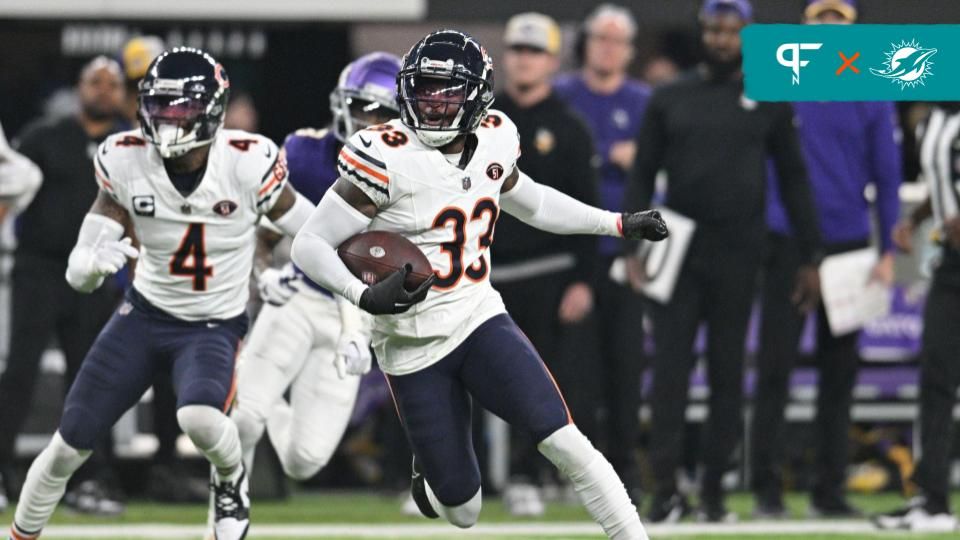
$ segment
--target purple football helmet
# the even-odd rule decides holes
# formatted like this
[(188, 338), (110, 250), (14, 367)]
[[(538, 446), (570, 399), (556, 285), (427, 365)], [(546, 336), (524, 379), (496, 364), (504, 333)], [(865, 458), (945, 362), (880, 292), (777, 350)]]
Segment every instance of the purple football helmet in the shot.
[(330, 94), (330, 106), (333, 117), (333, 131), (338, 140), (344, 141), (357, 131), (371, 125), (384, 122), (399, 115), (399, 110), (396, 100), (396, 80), (400, 67), (400, 59), (396, 56), (383, 52), (375, 52), (360, 57), (346, 66), (341, 73), (336, 87)]

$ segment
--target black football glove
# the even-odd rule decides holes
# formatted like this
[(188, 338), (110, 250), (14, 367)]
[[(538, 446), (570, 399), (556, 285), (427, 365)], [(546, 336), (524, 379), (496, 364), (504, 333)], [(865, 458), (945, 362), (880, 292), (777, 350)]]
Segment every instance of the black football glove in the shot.
[(633, 240), (644, 240), (659, 241), (665, 239), (669, 234), (667, 227), (659, 212), (655, 210), (648, 210), (648, 211), (629, 213), (623, 213), (621, 219), (622, 233), (625, 238)]
[(360, 308), (374, 315), (395, 314), (406, 312), (415, 304), (424, 300), (435, 280), (437, 275), (432, 275), (426, 280), (414, 291), (409, 291), (403, 286), (407, 275), (412, 269), (410, 263), (399, 269), (381, 281), (369, 287), (362, 293), (358, 304)]

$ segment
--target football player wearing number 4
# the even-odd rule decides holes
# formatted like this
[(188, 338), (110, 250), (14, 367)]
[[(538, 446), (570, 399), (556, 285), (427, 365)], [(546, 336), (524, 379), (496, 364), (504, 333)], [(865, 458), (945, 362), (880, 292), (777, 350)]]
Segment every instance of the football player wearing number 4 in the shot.
[[(153, 61), (139, 88), (141, 131), (120, 133), (105, 140), (95, 155), (95, 172), (101, 188), (98, 197), (83, 223), (66, 272), (67, 281), (76, 290), (90, 292), (134, 257), (140, 257), (132, 289), (92, 346), (66, 399), (58, 432), (29, 468), (10, 534), (14, 540), (37, 538), (53, 512), (71, 475), (89, 456), (94, 444), (147, 391), (157, 370), (170, 370), (177, 395), (177, 416), (180, 426), (212, 465), (211, 491), (215, 505), (215, 532), (217, 540), (245, 539), (249, 525), (249, 502), (236, 425), (224, 414), (233, 401), (236, 352), (248, 326), (245, 312), (258, 220), (265, 215), (284, 233), (294, 235), (314, 208), (287, 185), (286, 165), (275, 144), (260, 135), (221, 129), (230, 83), (221, 65), (203, 51), (183, 48), (165, 52)], [(123, 235), (127, 224), (132, 224), (141, 245), (139, 253)]]
[[(471, 442), (471, 397), (503, 419), (532, 434), (540, 450), (571, 482), (587, 510), (610, 538), (635, 540), (648, 538), (636, 510), (611, 465), (574, 426), (560, 392), (539, 356), (505, 311), (503, 303), (489, 282), (489, 253), (495, 222), (500, 208), (534, 227), (561, 234), (594, 234), (660, 240), (667, 236), (666, 226), (656, 211), (618, 214), (596, 209), (533, 181), (515, 167), (520, 146), (515, 125), (502, 113), (488, 110), (493, 100), (492, 61), (478, 41), (458, 31), (443, 30), (427, 35), (406, 54), (398, 80), (400, 119), (356, 133), (339, 153), (340, 177), (294, 240), (292, 259), (310, 278), (374, 315), (373, 345), (388, 380), (415, 456), (412, 494), (423, 515), (442, 518), (461, 528), (475, 524), (481, 507), (479, 467)], [(416, 244), (432, 264), (435, 274), (413, 293), (402, 286), (408, 267), (369, 287), (351, 274), (334, 249), (354, 234), (369, 229), (398, 232)]]

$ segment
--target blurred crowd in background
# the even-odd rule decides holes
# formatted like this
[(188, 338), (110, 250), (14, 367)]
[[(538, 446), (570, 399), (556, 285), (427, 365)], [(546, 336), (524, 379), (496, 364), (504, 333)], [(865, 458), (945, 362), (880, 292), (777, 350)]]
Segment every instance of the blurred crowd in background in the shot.
[[(817, 302), (816, 267), (824, 256), (874, 246), (879, 253), (871, 278), (895, 290), (891, 323), (920, 320), (923, 302), (913, 259), (896, 262), (897, 248), (908, 249), (920, 219), (901, 221), (923, 197), (901, 199), (902, 185), (915, 182), (923, 167), (915, 134), (932, 105), (913, 103), (758, 104), (743, 96), (739, 72), (739, 30), (757, 18), (748, 0), (707, 0), (684, 26), (648, 30), (627, 7), (610, 4), (585, 6), (583, 22), (563, 25), (540, 13), (517, 14), (504, 26), (486, 25), (477, 34), (498, 60), (496, 103), (518, 125), (523, 153), (518, 166), (534, 178), (591, 204), (617, 211), (662, 204), (698, 222), (673, 297), (652, 301), (640, 292), (650, 278), (634, 247), (612, 239), (564, 238), (538, 232), (505, 215), (498, 222), (491, 277), (510, 311), (549, 365), (579, 426), (601, 448), (653, 522), (688, 512), (685, 494), (698, 489), (712, 520), (725, 519), (724, 492), (735, 486), (754, 490), (759, 515), (783, 516), (783, 489), (810, 489), (812, 510), (833, 517), (858, 513), (846, 500), (847, 489), (908, 489), (913, 467), (910, 430), (892, 429), (895, 421), (852, 424), (851, 413), (864, 356), (899, 362), (874, 372), (881, 397), (897, 397), (903, 386), (916, 385), (920, 326), (897, 337), (879, 330), (833, 335)], [(43, 183), (33, 200), (10, 206), (19, 214), (7, 222), (7, 247), (12, 250), (6, 364), (0, 383), (0, 487), (15, 494), (31, 445), (8, 434), (52, 432), (58, 407), (41, 403), (60, 397), (42, 368), (48, 347), (62, 350), (66, 386), (126, 284), (124, 276), (92, 296), (79, 296), (66, 286), (62, 274), (81, 219), (96, 195), (90, 151), (109, 134), (136, 126), (136, 84), (159, 51), (180, 44), (210, 45), (210, 37), (147, 23), (158, 35), (139, 35), (93, 59), (76, 53), (57, 63), (57, 74), (79, 76), (75, 85), (8, 86), (19, 105), (3, 107), (6, 136), (43, 172)], [(353, 48), (342, 28), (238, 31), (219, 48), (234, 84), (225, 127), (266, 133), (280, 143), (294, 129), (327, 125), (326, 98), (351, 55), (381, 48), (401, 55), (421, 26), (387, 31), (388, 25), (373, 24), (352, 34)], [(134, 495), (175, 502), (204, 502), (207, 494), (203, 468), (179, 442), (170, 382), (159, 380), (135, 416), (135, 432), (154, 433), (157, 443), (147, 451), (114, 453), (111, 440), (76, 480), (65, 502), (79, 510), (103, 514), (122, 513), (124, 496)], [(350, 428), (335, 458), (310, 484), (402, 491), (409, 482), (409, 453), (382, 377), (376, 370), (364, 377)], [(564, 495), (532, 444), (515, 435), (510, 441), (508, 474), (488, 469), (489, 492), (503, 491), (508, 509), (516, 515), (542, 515), (545, 500)], [(814, 0), (798, 3), (795, 22), (855, 24), (859, 6), (851, 0)], [(812, 428), (788, 429), (785, 412), (796, 388), (817, 388)], [(282, 496), (287, 488), (275, 459), (272, 466), (257, 466), (257, 496)], [(501, 446), (490, 423), (477, 414), (478, 455), (487, 456)], [(63, 25), (60, 47), (88, 51), (72, 33), (91, 30)], [(687, 397), (708, 406), (708, 419), (693, 418)], [(744, 439), (744, 400), (753, 410)], [(272, 62), (263, 56), (295, 56), (294, 62)], [(851, 457), (871, 467), (850, 468)], [(265, 447), (257, 459), (272, 460)]]

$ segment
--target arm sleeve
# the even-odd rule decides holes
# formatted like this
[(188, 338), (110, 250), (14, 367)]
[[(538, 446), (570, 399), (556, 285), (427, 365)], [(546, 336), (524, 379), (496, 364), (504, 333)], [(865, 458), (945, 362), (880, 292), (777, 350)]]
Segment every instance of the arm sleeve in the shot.
[[(311, 216), (315, 207), (308, 199), (299, 193), (295, 193), (296, 198), (294, 203), (286, 212), (271, 223), (276, 229), (289, 236), (293, 237), (308, 220)], [(267, 218), (265, 221), (270, 222)]]
[[(592, 141), (588, 132), (578, 119), (576, 129), (571, 129), (571, 142), (573, 146), (567, 153), (569, 166), (564, 168), (565, 192), (586, 205), (598, 207), (600, 201), (597, 169)], [(592, 283), (599, 270), (599, 260), (596, 256), (598, 241), (594, 235), (579, 235), (572, 238), (570, 244), (576, 258), (575, 280)]]
[(883, 103), (878, 106), (868, 127), (868, 156), (872, 182), (876, 188), (876, 199), (875, 206), (880, 230), (879, 234), (882, 253), (893, 252), (892, 232), (899, 217), (900, 207), (899, 188), (902, 182), (901, 142), (902, 137), (896, 115), (896, 111), (892, 103)]
[(317, 206), (313, 213), (297, 234), (292, 245), (291, 258), (298, 267), (311, 279), (325, 288), (342, 296), (354, 304), (358, 304), (361, 295), (367, 287), (346, 268), (336, 251), (336, 247), (352, 236), (365, 230), (372, 220), (351, 206), (333, 190), (328, 190)]
[(68, 265), (65, 276), (67, 281), (72, 288), (80, 292), (88, 293), (98, 288), (104, 280), (105, 276), (97, 274), (92, 270), (96, 247), (104, 242), (118, 240), (123, 236), (124, 228), (122, 224), (104, 215), (88, 213), (81, 224), (77, 242), (68, 259)]
[(501, 195), (500, 200), (502, 209), (527, 224), (542, 230), (557, 234), (586, 234), (620, 236), (620, 214), (602, 210), (583, 203), (550, 187), (538, 184), (520, 170), (518, 180), (511, 190)]
[(353, 184), (366, 194), (377, 207), (385, 206), (390, 201), (390, 181), (386, 164), (381, 158), (377, 142), (372, 142), (377, 133), (362, 130), (353, 135), (344, 145), (338, 154), (337, 165), (340, 176)]
[(806, 261), (815, 261), (821, 255), (822, 242), (806, 168), (794, 121), (793, 108), (788, 104), (779, 104), (775, 119), (768, 135), (768, 149), (776, 169), (782, 200), (801, 247), (802, 255)]

